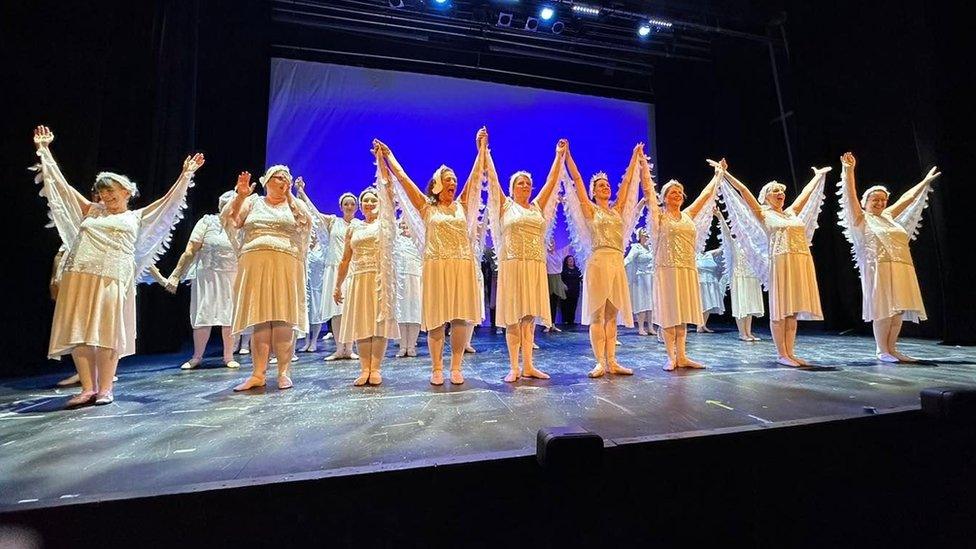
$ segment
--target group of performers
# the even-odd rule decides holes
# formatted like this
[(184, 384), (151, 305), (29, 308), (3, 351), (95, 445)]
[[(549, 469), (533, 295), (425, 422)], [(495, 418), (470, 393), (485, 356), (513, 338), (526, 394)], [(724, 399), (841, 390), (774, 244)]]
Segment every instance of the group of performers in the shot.
[[(277, 387), (287, 390), (297, 339), (306, 338), (305, 350), (314, 350), (322, 325), (330, 322), (337, 350), (325, 360), (358, 358), (361, 369), (354, 385), (380, 385), (388, 340), (400, 339), (399, 356), (415, 356), (419, 331), (426, 331), (431, 360), (430, 384), (443, 385), (445, 340), (451, 340), (447, 377), (452, 384), (464, 384), (463, 362), (473, 326), (486, 318), (486, 294), (494, 295), (494, 325), (504, 329), (511, 364), (505, 382), (549, 376), (534, 363), (536, 325), (554, 328), (555, 294), (573, 291), (582, 297), (581, 320), (587, 325), (595, 363), (588, 376), (633, 374), (616, 360), (618, 325), (632, 327), (636, 316), (638, 333), (661, 337), (667, 352), (664, 370), (705, 367), (686, 353), (687, 325), (706, 331), (707, 315), (722, 312), (727, 287), (741, 340), (755, 341), (750, 321), (764, 314), (762, 289), (768, 289), (771, 327), (779, 364), (797, 367), (808, 364), (795, 351), (797, 321), (823, 319), (810, 245), (824, 198), (827, 168), (817, 168), (799, 195), (787, 206), (785, 184), (769, 182), (755, 195), (730, 172), (727, 161), (707, 161), (715, 173), (690, 203), (683, 184), (673, 178), (658, 189), (642, 143), (635, 146), (614, 200), (610, 177), (599, 171), (585, 183), (566, 139), (558, 142), (550, 170), (538, 191), (530, 173), (516, 171), (505, 189), (497, 173), (485, 127), (477, 132), (475, 162), (462, 186), (454, 170), (442, 164), (422, 188), (411, 179), (387, 145), (374, 139), (375, 183), (358, 193), (340, 196), (340, 215), (322, 214), (305, 193), (305, 182), (283, 165), (270, 166), (258, 181), (265, 192), (257, 195), (249, 172), (240, 173), (235, 189), (220, 196), (218, 213), (201, 217), (172, 273), (166, 278), (154, 268), (182, 214), (195, 172), (205, 163), (202, 154), (188, 156), (174, 185), (165, 195), (142, 209), (130, 210), (128, 204), (139, 193), (135, 183), (122, 174), (99, 172), (91, 201), (68, 184), (49, 149), (54, 135), (41, 125), (34, 132), (39, 183), (65, 250), (55, 269), (57, 293), (48, 357), (72, 355), (82, 389), (68, 405), (110, 404), (118, 359), (135, 352), (135, 284), (155, 280), (172, 292), (182, 280), (190, 280), (194, 354), (182, 367), (199, 365), (212, 326), (221, 326), (225, 365), (234, 368), (234, 336), (248, 334), (254, 369), (235, 391), (265, 386), (268, 363), (277, 362)], [(880, 361), (911, 362), (895, 348), (903, 320), (926, 319), (909, 247), (918, 227), (936, 169), (889, 206), (887, 188), (874, 185), (857, 198), (854, 155), (841, 157), (840, 224), (851, 245), (862, 283), (864, 321), (872, 322)], [(555, 249), (552, 233), (558, 204), (563, 205), (574, 255)], [(720, 247), (705, 252), (714, 218), (718, 219)], [(490, 281), (479, 266), (485, 255), (495, 257)]]

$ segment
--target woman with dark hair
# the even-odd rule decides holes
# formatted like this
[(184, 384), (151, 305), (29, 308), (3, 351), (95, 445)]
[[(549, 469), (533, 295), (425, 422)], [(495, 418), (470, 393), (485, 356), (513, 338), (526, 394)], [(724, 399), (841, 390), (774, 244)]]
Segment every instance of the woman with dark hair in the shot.
[(443, 351), (445, 344), (445, 324), (451, 323), (451, 353), (450, 380), (452, 384), (463, 384), (462, 364), (469, 333), (473, 324), (482, 320), (482, 296), (478, 286), (478, 259), (475, 254), (484, 169), (483, 140), (486, 132), (482, 128), (476, 137), (478, 153), (463, 190), (458, 193), (458, 182), (454, 170), (443, 165), (435, 171), (424, 192), (411, 180), (389, 148), (381, 142), (377, 143), (388, 166), (396, 197), (413, 237), (424, 252), (422, 295), (422, 328), (428, 332), (428, 346), (432, 361), (431, 385), (443, 385)]
[(572, 326), (576, 324), (575, 320), (577, 307), (580, 295), (582, 280), (582, 272), (576, 264), (575, 257), (571, 255), (567, 255), (562, 262), (562, 270), (560, 274), (561, 280), (565, 287), (566, 298), (560, 304), (560, 311), (563, 323)]
[(113, 403), (113, 382), (119, 359), (134, 353), (136, 336), (135, 285), (165, 249), (172, 230), (186, 205), (185, 199), (195, 173), (205, 162), (202, 154), (188, 156), (176, 181), (163, 197), (138, 210), (129, 210), (129, 200), (139, 195), (137, 187), (126, 175), (103, 171), (96, 176), (95, 188), (101, 199), (98, 203), (88, 200), (67, 182), (49, 148), (54, 136), (48, 127), (38, 125), (33, 134), (39, 160), (37, 182), (42, 183), (41, 196), (47, 199), (53, 222), (67, 251), (59, 266), (61, 273), (52, 326), (48, 356), (54, 360), (71, 353), (82, 385), (82, 392), (68, 401), (69, 406)]

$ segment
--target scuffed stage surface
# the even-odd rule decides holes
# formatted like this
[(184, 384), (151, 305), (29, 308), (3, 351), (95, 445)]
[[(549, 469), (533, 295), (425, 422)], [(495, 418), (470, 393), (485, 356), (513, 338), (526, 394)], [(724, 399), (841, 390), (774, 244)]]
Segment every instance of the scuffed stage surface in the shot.
[(537, 429), (547, 426), (580, 425), (616, 444), (643, 437), (701, 434), (720, 429), (764, 428), (791, 421), (850, 416), (918, 406), (921, 388), (976, 383), (976, 349), (944, 347), (930, 341), (905, 340), (900, 350), (931, 362), (919, 365), (887, 365), (874, 360), (871, 338), (802, 333), (797, 344), (801, 354), (821, 367), (806, 372), (776, 365), (768, 332), (761, 343), (740, 343), (733, 332), (689, 335), (689, 354), (710, 366), (703, 371), (662, 372), (663, 343), (623, 330), (617, 359), (636, 370), (634, 377), (586, 378), (592, 360), (585, 331), (538, 335), (537, 364), (553, 378), (504, 384), (508, 361), (503, 336), (488, 336), (483, 328), (473, 341), (480, 353), (466, 357), (467, 382), (462, 386), (429, 386), (429, 361), (422, 343), (420, 358), (386, 359), (382, 387), (355, 388), (350, 385), (360, 369), (355, 361), (324, 363), (325, 352), (303, 354), (293, 370), (294, 389), (278, 391), (271, 376), (267, 388), (236, 395), (230, 388), (247, 374), (249, 359), (240, 371), (227, 370), (213, 356), (198, 370), (178, 370), (188, 355), (133, 357), (123, 362), (114, 405), (63, 411), (65, 400), (78, 389), (52, 390), (57, 374), (6, 381), (0, 385), (0, 511), (104, 498), (127, 497), (385, 468), (533, 454)]

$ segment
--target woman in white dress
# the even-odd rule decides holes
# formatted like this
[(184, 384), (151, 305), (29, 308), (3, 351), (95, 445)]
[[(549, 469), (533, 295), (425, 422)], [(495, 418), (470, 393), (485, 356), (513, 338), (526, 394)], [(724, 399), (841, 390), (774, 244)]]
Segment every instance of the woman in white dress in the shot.
[(714, 333), (707, 325), (710, 314), (724, 314), (725, 310), (724, 303), (724, 298), (726, 287), (724, 280), (724, 264), (723, 249), (719, 247), (699, 254), (696, 259), (696, 267), (698, 271), (703, 311), (701, 324), (697, 326), (696, 333)]
[[(534, 367), (533, 358), (534, 336), (536, 320), (547, 326), (552, 326), (546, 259), (546, 240), (554, 220), (557, 202), (555, 193), (565, 161), (566, 141), (560, 140), (556, 148), (556, 154), (546, 181), (536, 197), (532, 199), (533, 182), (528, 172), (518, 171), (510, 176), (507, 196), (502, 190), (490, 151), (485, 151), (488, 174), (488, 218), (498, 266), (496, 313), (496, 326), (504, 327), (510, 362), (510, 371), (503, 381), (513, 383), (521, 377), (548, 379), (548, 374)], [(522, 356), (522, 367), (518, 366), (520, 351)], [(488, 138), (482, 142), (482, 147), (487, 148)]]
[(654, 288), (654, 323), (662, 329), (668, 360), (663, 369), (669, 372), (681, 367), (704, 368), (702, 364), (689, 358), (686, 351), (687, 324), (701, 325), (703, 312), (698, 270), (695, 261), (696, 255), (703, 249), (708, 236), (715, 197), (715, 189), (724, 165), (724, 160), (715, 168), (715, 174), (696, 199), (685, 210), (681, 208), (686, 199), (683, 185), (674, 179), (662, 186), (660, 206), (654, 191), (654, 183), (647, 158), (639, 158), (641, 179), (648, 206), (646, 226), (650, 229), (655, 261)]
[[(370, 187), (360, 193), (358, 200), (365, 221), (352, 226), (347, 233), (343, 254), (338, 270), (333, 298), (340, 305), (348, 297), (345, 312), (345, 320), (338, 335), (342, 341), (355, 341), (360, 355), (361, 372), (354, 382), (354, 386), (378, 385), (382, 382), (381, 367), (388, 341), (399, 337), (398, 323), (395, 316), (396, 276), (393, 258), (393, 248), (397, 233), (394, 202), (385, 163), (381, 158), (378, 143), (373, 143), (377, 166), (376, 187)], [(350, 284), (342, 285), (351, 272)], [(344, 295), (343, 288), (348, 288), (348, 295)]]
[[(762, 284), (760, 280), (753, 272), (747, 261), (741, 245), (732, 234), (727, 222), (721, 212), (716, 207), (716, 215), (718, 219), (724, 259), (727, 267), (724, 273), (724, 281), (729, 285), (732, 313), (737, 325), (740, 340), (752, 342), (761, 340), (751, 332), (753, 317), (762, 317), (765, 313), (762, 291)], [(728, 265), (732, 265), (729, 273)]]
[(831, 168), (813, 168), (814, 175), (790, 206), (785, 206), (786, 186), (773, 180), (762, 187), (757, 200), (743, 183), (727, 172), (719, 190), (727, 207), (731, 229), (737, 241), (741, 243), (749, 264), (760, 277), (769, 292), (771, 329), (778, 354), (777, 363), (794, 367), (805, 366), (809, 363), (795, 354), (795, 343), (798, 320), (823, 320), (818, 286), (810, 246), (824, 198), (825, 175)]
[(650, 245), (650, 237), (645, 227), (640, 227), (637, 231), (637, 241), (632, 244), (624, 261), (627, 272), (633, 312), (636, 316), (638, 335), (645, 335), (658, 336), (653, 327), (653, 295), (654, 261), (653, 251)]
[[(481, 187), (484, 168), (484, 160), (481, 146), (464, 189), (458, 194), (458, 180), (452, 169), (442, 166), (436, 170), (423, 193), (407, 175), (386, 144), (378, 143), (389, 168), (397, 201), (408, 224), (412, 236), (424, 252), (422, 283), (422, 328), (428, 332), (428, 345), (432, 362), (431, 385), (443, 385), (443, 352), (445, 344), (445, 323), (451, 323), (451, 361), (450, 380), (452, 384), (463, 384), (462, 364), (470, 326), (481, 319), (483, 296), (478, 290), (477, 279), (478, 264), (473, 251), (477, 234), (478, 214), (481, 204)], [(479, 145), (484, 132), (479, 130), (477, 141)]]
[(892, 205), (887, 205), (891, 193), (883, 186), (877, 185), (866, 190), (858, 202), (855, 175), (856, 158), (849, 152), (841, 157), (843, 170), (839, 188), (840, 202), (839, 223), (852, 246), (855, 263), (860, 275), (862, 288), (862, 319), (871, 322), (876, 343), (876, 357), (883, 362), (916, 362), (917, 360), (898, 351), (896, 347), (903, 321), (918, 322), (927, 318), (910, 250), (910, 242), (916, 236), (931, 188), (931, 182), (941, 175), (934, 166), (922, 181), (907, 191)]
[(272, 349), (277, 359), (277, 384), (279, 389), (291, 389), (290, 367), (294, 354), (295, 337), (303, 337), (308, 331), (307, 298), (305, 294), (307, 253), (314, 221), (306, 205), (291, 195), (292, 177), (287, 166), (275, 165), (268, 169), (260, 181), (266, 192), (265, 196), (255, 195), (250, 173), (242, 172), (237, 179), (235, 198), (221, 211), (221, 220), (238, 254), (238, 272), (235, 281), (233, 331), (235, 335), (253, 327), (251, 344), (253, 371), (245, 381), (234, 387), (235, 392), (265, 386), (265, 374)]
[[(314, 214), (316, 235), (324, 250), (325, 261), (322, 278), (320, 280), (323, 296), (332, 296), (335, 289), (337, 271), (343, 252), (347, 230), (352, 226), (361, 222), (355, 216), (358, 206), (357, 196), (347, 192), (341, 195), (339, 201), (342, 216), (321, 213), (312, 202), (304, 190), (306, 184), (302, 178), (297, 178), (296, 183), (297, 195)], [(321, 317), (313, 318), (309, 322), (322, 324), (331, 321), (332, 331), (336, 344), (336, 351), (324, 359), (328, 361), (359, 358), (353, 351), (352, 341), (340, 341), (343, 305), (325, 297), (322, 302)]]
[[(326, 254), (325, 247), (320, 243), (316, 232), (312, 230), (307, 260), (307, 269), (306, 291), (308, 299), (309, 332), (305, 340), (305, 344), (299, 351), (304, 352), (313, 352), (317, 351), (318, 338), (321, 332), (322, 326), (326, 320), (323, 314), (324, 297), (322, 283), (324, 277)], [(296, 184), (301, 178), (296, 178)]]
[(138, 195), (137, 185), (123, 175), (107, 172), (97, 174), (95, 185), (101, 200), (94, 204), (67, 183), (50, 150), (54, 135), (46, 126), (38, 126), (33, 133), (39, 159), (37, 182), (42, 184), (41, 195), (47, 199), (52, 220), (67, 251), (59, 267), (61, 272), (59, 289), (54, 311), (48, 356), (54, 360), (71, 353), (83, 390), (67, 402), (70, 407), (94, 403), (101, 406), (114, 401), (113, 382), (119, 359), (134, 353), (136, 336), (135, 285), (165, 249), (173, 227), (179, 221), (195, 171), (205, 162), (202, 154), (186, 157), (180, 176), (163, 197), (140, 209), (129, 210), (129, 200)]
[(635, 228), (638, 215), (638, 160), (644, 157), (642, 142), (633, 149), (626, 172), (618, 188), (617, 200), (611, 204), (611, 187), (607, 175), (601, 171), (591, 178), (588, 193), (567, 144), (566, 159), (572, 181), (564, 181), (564, 200), (570, 223), (571, 241), (577, 252), (577, 258), (584, 267), (582, 323), (589, 324), (589, 333), (592, 350), (597, 364), (588, 374), (592, 378), (602, 377), (606, 372), (621, 375), (631, 375), (633, 371), (620, 365), (616, 359), (617, 324), (633, 327), (633, 316), (623, 254), (626, 241)]
[[(223, 346), (223, 362), (229, 368), (239, 368), (240, 364), (233, 359), (234, 343), (231, 327), (233, 316), (233, 287), (237, 269), (237, 257), (217, 214), (206, 214), (194, 226), (186, 247), (172, 272), (165, 280), (165, 289), (174, 294), (181, 279), (191, 280), (190, 319), (193, 330), (193, 356), (181, 365), (181, 369), (187, 370), (196, 368), (201, 362), (214, 325), (220, 327)], [(234, 191), (228, 191), (218, 198), (218, 213), (235, 197)]]
[(422, 280), (423, 258), (416, 244), (410, 236), (410, 231), (406, 222), (401, 219), (398, 223), (399, 230), (394, 246), (394, 255), (397, 278), (396, 315), (399, 324), (400, 336), (400, 348), (396, 356), (400, 358), (406, 356), (417, 357), (417, 341), (419, 336), (422, 316), (421, 304), (422, 296)]

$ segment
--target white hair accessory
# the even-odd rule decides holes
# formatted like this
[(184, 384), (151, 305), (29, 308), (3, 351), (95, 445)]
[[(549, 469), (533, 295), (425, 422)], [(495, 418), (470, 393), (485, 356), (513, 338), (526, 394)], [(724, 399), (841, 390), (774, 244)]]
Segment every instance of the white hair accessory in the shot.
[(218, 210), (222, 212), (224, 208), (229, 202), (235, 198), (237, 194), (235, 190), (231, 190), (224, 193), (219, 197), (218, 202)]
[(373, 194), (379, 200), (379, 194), (377, 188), (373, 186), (369, 186), (362, 191), (359, 195), (358, 200), (360, 204), (366, 194)]
[(339, 198), (339, 205), (341, 209), (343, 203), (346, 198), (352, 198), (358, 207), (359, 201), (355, 194), (348, 192), (344, 192)]
[(771, 192), (778, 190), (785, 192), (787, 186), (774, 180), (764, 185), (761, 189), (759, 193), (758, 198), (759, 203), (763, 205), (765, 204), (767, 195)]
[(665, 201), (665, 198), (668, 192), (671, 188), (676, 186), (679, 187), (682, 193), (683, 197), (686, 197), (684, 190), (683, 184), (676, 180), (671, 178), (661, 189), (660, 198), (662, 205)]
[(646, 227), (641, 226), (643, 227), (638, 227), (634, 232), (634, 240), (637, 242), (641, 241), (640, 240), (641, 236), (649, 236)]
[(520, 176), (523, 176), (529, 181), (530, 189), (533, 183), (531, 174), (528, 171), (520, 170), (511, 175), (509, 183), (509, 187), (508, 191), (510, 197), (513, 197), (513, 192), (515, 183)]
[(890, 197), (890, 193), (886, 187), (882, 185), (876, 185), (867, 189), (862, 195), (860, 203), (863, 209), (867, 209), (867, 202), (871, 194), (875, 192), (880, 191), (885, 193), (886, 197)]
[(442, 164), (434, 173), (433, 176), (434, 184), (431, 188), (431, 195), (437, 196), (442, 191), (444, 186), (442, 180), (443, 174), (445, 170), (451, 170), (447, 166)]
[(289, 183), (292, 182), (292, 176), (289, 167), (285, 165), (274, 165), (269, 167), (263, 176), (259, 180), (263, 188), (266, 187), (268, 181), (278, 172), (284, 172), (285, 176)]
[(600, 171), (591, 176), (589, 184), (588, 193), (588, 197), (593, 200), (594, 194), (594, 187), (596, 182), (601, 179), (606, 180), (609, 186), (609, 179), (606, 173), (602, 171)]
[(130, 195), (133, 198), (139, 195), (137, 184), (124, 175), (111, 172), (101, 172), (96, 175), (95, 182), (96, 191), (99, 183), (103, 181), (107, 181), (115, 183), (125, 189)]

